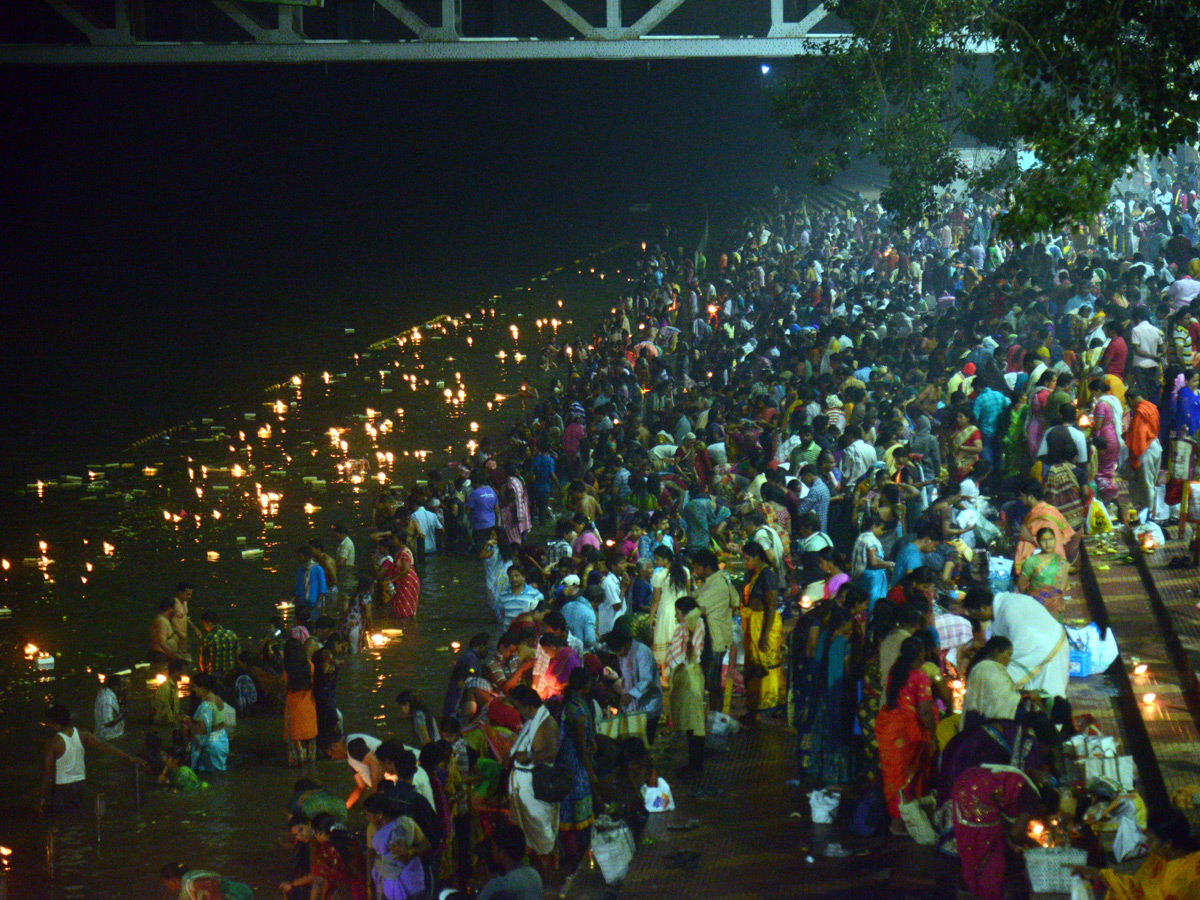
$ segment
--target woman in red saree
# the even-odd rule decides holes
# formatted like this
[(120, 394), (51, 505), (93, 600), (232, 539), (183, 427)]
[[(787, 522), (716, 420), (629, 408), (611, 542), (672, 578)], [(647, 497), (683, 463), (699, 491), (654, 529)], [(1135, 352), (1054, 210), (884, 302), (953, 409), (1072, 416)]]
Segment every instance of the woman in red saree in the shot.
[(981, 900), (1002, 900), (1008, 888), (1009, 896), (1028, 896), (1030, 889), (1026, 870), (1016, 849), (1025, 838), (1030, 819), (1040, 815), (1051, 815), (1058, 809), (1058, 794), (1049, 788), (1042, 793), (1020, 769), (1007, 766), (985, 765), (966, 769), (955, 781), (953, 791), (953, 826), (965, 884), (968, 890)]
[(890, 670), (885, 703), (877, 715), (875, 726), (884, 794), (895, 830), (899, 828), (900, 804), (925, 796), (933, 790), (936, 772), (936, 739), (937, 715), (933, 704), (931, 680), (920, 668), (925, 659), (924, 643), (916, 637), (908, 637), (901, 644), (899, 657)]
[(950, 439), (954, 477), (957, 482), (969, 477), (979, 459), (983, 445), (982, 433), (976, 426), (970, 412), (964, 408), (956, 412), (956, 428)]
[(387, 576), (394, 590), (388, 591), (392, 614), (399, 618), (413, 618), (416, 614), (421, 585), (419, 576), (415, 570), (413, 554), (402, 540), (396, 539), (391, 546), (391, 561)]

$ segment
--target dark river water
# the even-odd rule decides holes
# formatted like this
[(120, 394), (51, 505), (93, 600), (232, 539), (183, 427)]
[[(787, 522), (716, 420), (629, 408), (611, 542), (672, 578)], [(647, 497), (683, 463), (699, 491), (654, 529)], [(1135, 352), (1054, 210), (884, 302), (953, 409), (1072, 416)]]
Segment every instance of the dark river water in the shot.
[[(0, 844), (13, 848), (15, 896), (143, 898), (161, 891), (155, 872), (169, 858), (205, 865), (264, 889), (277, 883), (286, 861), (282, 811), (296, 773), (284, 766), (280, 717), (247, 718), (234, 736), (229, 770), (200, 795), (179, 796), (147, 788), (139, 810), (136, 785), (129, 767), (99, 754), (89, 758), (92, 788), (105, 794), (106, 815), (98, 831), (91, 816), (58, 834), (60, 873), (51, 885), (40, 876), (44, 827), (30, 822), (38, 749), (49, 732), (36, 723), (49, 700), (66, 701), (89, 728), (98, 672), (132, 669), (132, 722), (119, 744), (129, 751), (140, 747), (151, 684), (140, 662), (155, 602), (183, 578), (196, 585), (193, 613), (209, 607), (246, 640), (263, 635), (266, 620), (294, 583), (295, 545), (341, 521), (352, 527), (361, 561), (369, 557), (370, 505), (382, 484), (410, 484), (432, 467), (468, 453), (468, 443), (513, 414), (521, 381), (543, 382), (539, 353), (550, 334), (581, 332), (620, 273), (624, 247), (452, 317), (421, 325), (349, 356), (330, 355), (328, 369), (300, 371), (245, 404), (226, 405), (122, 453), (100, 454), (75, 471), (38, 477), (6, 504), (17, 519), (36, 524), (0, 574), (10, 618), (2, 619), (0, 781), (13, 787), (0, 802)], [(348, 730), (388, 734), (393, 697), (401, 687), (413, 687), (438, 706), (450, 664), (450, 643), (493, 625), (483, 597), (481, 564), (474, 559), (433, 557), (425, 564), (419, 613), (388, 644), (350, 662), (340, 681), (339, 701)], [(348, 791), (351, 775), (345, 763), (321, 762), (316, 773), (335, 790)], [(56, 657), (53, 673), (42, 672), (23, 652), (27, 642)]]
[[(89, 728), (98, 670), (126, 670), (142, 660), (154, 605), (182, 579), (196, 585), (193, 613), (212, 607), (245, 639), (256, 636), (294, 582), (294, 546), (338, 520), (352, 526), (361, 560), (368, 557), (369, 508), (380, 482), (409, 484), (426, 469), (467, 453), (467, 442), (512, 415), (521, 379), (545, 384), (537, 363), (549, 334), (582, 331), (615, 301), (638, 242), (660, 239), (692, 246), (710, 213), (716, 235), (725, 210), (740, 211), (794, 176), (780, 169), (785, 143), (767, 117), (756, 64), (654, 65), (36, 71), (5, 73), (0, 99), (0, 291), (6, 313), (0, 348), (0, 605), (13, 612), (0, 620), (0, 837), (12, 897), (141, 899), (165, 896), (155, 873), (168, 859), (214, 868), (272, 897), (287, 861), (283, 810), (295, 773), (284, 766), (280, 717), (246, 718), (233, 740), (229, 771), (198, 796), (136, 790), (130, 769), (103, 755), (89, 755), (89, 782), (107, 801), (99, 829), (90, 815), (58, 834), (58, 874), (51, 883), (43, 874), (45, 826), (33, 816), (46, 703), (63, 700)], [(348, 729), (387, 733), (396, 690), (411, 686), (439, 705), (449, 666), (449, 644), (488, 626), (478, 561), (433, 558), (426, 565), (419, 614), (391, 643), (349, 663), (338, 698)], [(336, 791), (350, 789), (346, 764), (323, 762), (316, 775)], [(40, 672), (23, 651), (28, 643), (56, 657), (53, 672)], [(134, 717), (149, 696), (144, 669), (132, 670)], [(146, 729), (135, 717), (120, 745), (136, 750)], [(353, 483), (346, 461), (365, 460), (366, 480)]]

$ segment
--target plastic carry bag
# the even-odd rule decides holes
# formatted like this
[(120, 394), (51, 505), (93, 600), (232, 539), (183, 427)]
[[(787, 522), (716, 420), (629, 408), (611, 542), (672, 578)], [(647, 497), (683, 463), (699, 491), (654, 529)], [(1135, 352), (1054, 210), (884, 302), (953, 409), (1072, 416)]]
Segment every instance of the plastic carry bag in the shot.
[(1091, 534), (1103, 534), (1113, 531), (1113, 524), (1104, 503), (1097, 498), (1091, 502), (1088, 514), (1086, 531)]
[(642, 790), (642, 796), (646, 811), (650, 813), (657, 813), (674, 811), (675, 805), (670, 787), (666, 780), (660, 777), (656, 785), (652, 787), (643, 785)]
[(595, 822), (591, 844), (592, 854), (607, 885), (617, 884), (624, 879), (627, 873), (635, 851), (635, 844), (632, 831), (625, 822), (611, 819), (607, 816), (598, 816)]
[(832, 824), (836, 815), (840, 802), (840, 794), (829, 790), (812, 790), (809, 795), (809, 800), (812, 819), (815, 824)]

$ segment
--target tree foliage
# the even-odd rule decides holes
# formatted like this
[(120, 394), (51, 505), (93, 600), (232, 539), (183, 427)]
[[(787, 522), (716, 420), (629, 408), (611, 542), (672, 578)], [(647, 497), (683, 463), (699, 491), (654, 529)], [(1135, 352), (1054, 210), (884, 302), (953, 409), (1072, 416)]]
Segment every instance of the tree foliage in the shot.
[[(877, 160), (891, 175), (881, 201), (907, 223), (931, 212), (940, 189), (963, 177), (975, 188), (1011, 190), (1013, 202), (1000, 226), (1015, 236), (1082, 221), (1105, 207), (1111, 186), (1140, 151), (1159, 154), (1196, 139), (1200, 107), (1200, 4), (1155, 0), (1115, 0), (1111, 3), (1053, 0), (829, 0), (825, 9), (845, 24), (848, 37), (796, 61), (795, 72), (772, 97), (775, 117), (792, 136), (792, 162), (806, 162), (814, 179), (825, 183), (859, 156)], [(992, 163), (969, 173), (956, 149), (971, 145), (996, 149)], [(1017, 170), (1015, 150), (1032, 150), (1038, 163), (1024, 172)]]

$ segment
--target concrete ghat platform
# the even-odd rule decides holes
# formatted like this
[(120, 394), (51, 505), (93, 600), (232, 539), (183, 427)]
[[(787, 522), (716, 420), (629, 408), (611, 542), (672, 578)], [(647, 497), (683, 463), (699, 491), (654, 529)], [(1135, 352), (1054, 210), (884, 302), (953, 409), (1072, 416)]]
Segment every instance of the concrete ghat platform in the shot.
[[(796, 897), (971, 897), (961, 889), (957, 862), (902, 838), (854, 838), (845, 827), (850, 810), (844, 808), (834, 826), (813, 826), (805, 792), (786, 783), (796, 775), (793, 759), (794, 734), (782, 723), (767, 721), (756, 731), (733, 736), (728, 753), (709, 755), (700, 789), (672, 781), (678, 809), (652, 817), (624, 884), (618, 889), (605, 886), (598, 870), (587, 862), (565, 892), (573, 900), (619, 897), (643, 900), (765, 900)], [(1171, 638), (1153, 614), (1139, 567), (1161, 580), (1164, 595), (1176, 598), (1167, 604), (1191, 648), (1200, 650), (1200, 617), (1188, 592), (1200, 584), (1200, 570), (1178, 574), (1160, 568), (1170, 556), (1159, 551), (1146, 565), (1115, 562), (1124, 545), (1111, 553), (1089, 538), (1082, 571), (1074, 581), (1068, 617), (1090, 618), (1113, 628), (1123, 653), (1108, 671), (1070, 682), (1069, 697), (1076, 715), (1089, 714), (1135, 758), (1142, 791), (1152, 809), (1169, 801), (1170, 792), (1200, 781), (1200, 738), (1168, 649)], [(701, 853), (693, 868), (671, 868), (674, 855), (687, 849)], [(674, 764), (682, 762), (682, 750), (667, 754), (662, 770), (670, 781)], [(835, 841), (851, 854), (842, 858), (824, 858), (827, 842)], [(1158, 695), (1153, 706), (1139, 702), (1151, 690)], [(1133, 673), (1138, 661), (1149, 664), (1146, 674)]]

